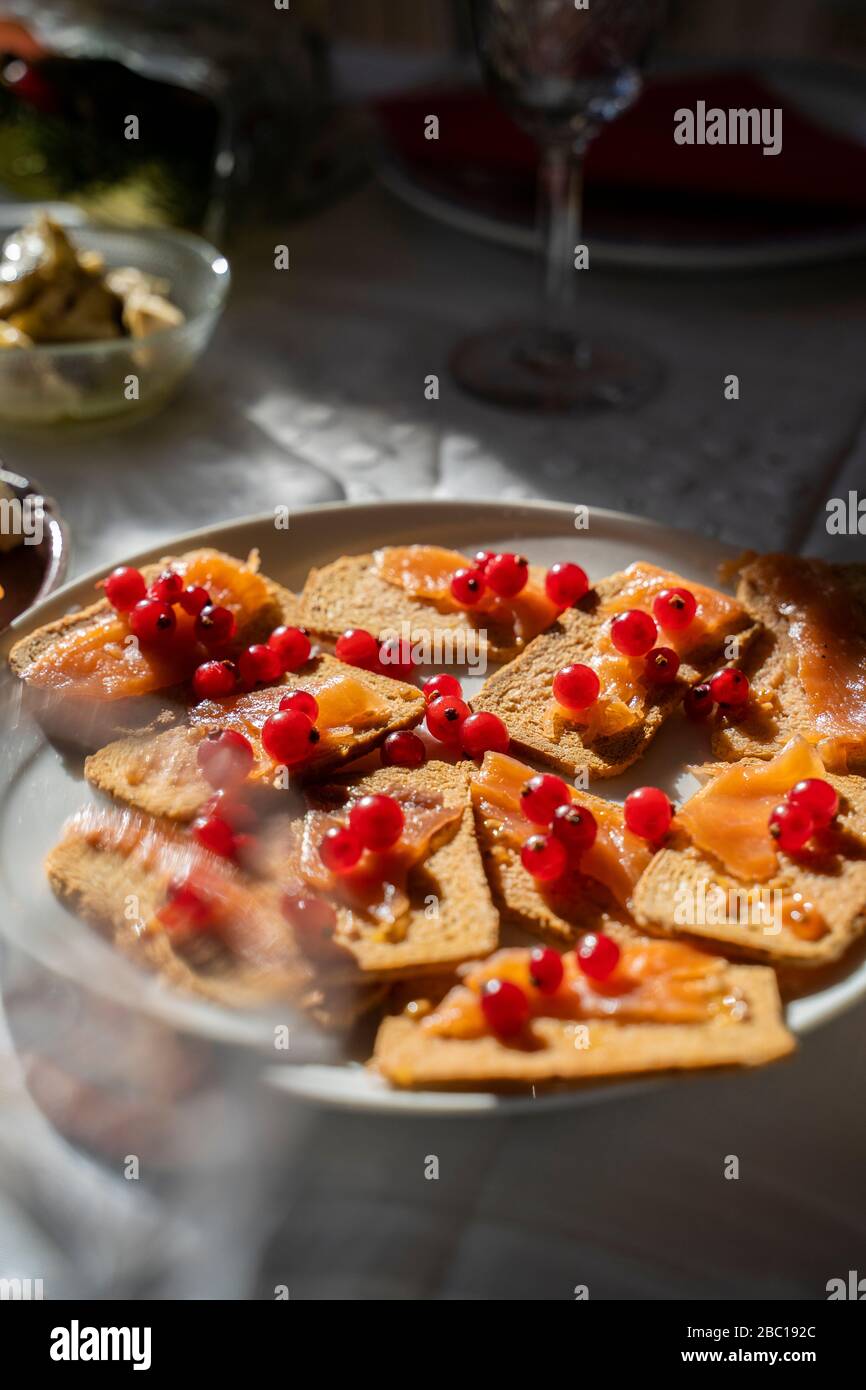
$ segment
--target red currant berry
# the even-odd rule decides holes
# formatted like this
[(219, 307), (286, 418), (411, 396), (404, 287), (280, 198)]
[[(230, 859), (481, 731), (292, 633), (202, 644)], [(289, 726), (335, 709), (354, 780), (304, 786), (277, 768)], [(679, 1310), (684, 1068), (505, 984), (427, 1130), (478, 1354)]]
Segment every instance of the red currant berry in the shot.
[(209, 732), (199, 743), (197, 753), (197, 766), (209, 784), (217, 790), (235, 786), (244, 781), (252, 769), (255, 757), (252, 745), (245, 736), (233, 729)]
[(529, 1017), (529, 1003), (525, 992), (512, 981), (493, 979), (486, 982), (481, 997), (481, 1007), (485, 1021), (492, 1031), (501, 1037), (512, 1037), (521, 1032)]
[(444, 695), (428, 704), (426, 714), (426, 725), (433, 738), (442, 743), (454, 745), (459, 744), (461, 733), (461, 726), (471, 713), (469, 707), (462, 699), (449, 695)]
[(129, 626), (139, 641), (145, 643), (156, 642), (174, 632), (176, 620), (172, 607), (157, 598), (143, 598), (129, 613)]
[(592, 847), (597, 837), (597, 821), (590, 810), (574, 803), (558, 806), (551, 821), (551, 833), (565, 848), (570, 860), (575, 859)]
[(521, 848), (521, 862), (532, 877), (542, 882), (551, 882), (561, 877), (567, 866), (567, 854), (562, 842), (551, 835), (536, 834), (527, 839)]
[(657, 623), (664, 631), (671, 632), (681, 631), (689, 626), (694, 619), (697, 608), (697, 602), (692, 592), (682, 587), (662, 589), (656, 596), (653, 602), (653, 613)]
[(283, 672), (295, 672), (309, 660), (311, 646), (309, 636), (303, 628), (279, 626), (270, 634), (267, 645), (279, 657)]
[(251, 830), (255, 824), (256, 818), (254, 811), (248, 804), (238, 798), (235, 788), (231, 786), (219, 789), (201, 808), (202, 817), (215, 816), (224, 821), (238, 834)]
[(462, 688), (460, 682), (452, 675), (445, 673), (435, 675), (425, 682), (422, 688), (422, 692), (427, 702), (444, 695), (453, 696), (459, 699), (462, 697)]
[(304, 761), (321, 738), (308, 715), (295, 710), (280, 710), (265, 721), (262, 730), (262, 742), (265, 750), (274, 762), (288, 766)]
[(375, 669), (395, 680), (411, 682), (415, 674), (415, 664), (412, 659), (409, 643), (397, 638), (390, 638), (379, 644)]
[(542, 995), (553, 995), (562, 983), (564, 973), (562, 958), (558, 952), (549, 947), (536, 947), (530, 953), (530, 979), (532, 984)]
[(597, 701), (600, 691), (600, 681), (592, 667), (582, 663), (573, 663), (559, 670), (553, 680), (553, 697), (559, 705), (568, 710), (585, 710)]
[(620, 956), (619, 948), (612, 938), (600, 933), (589, 933), (583, 937), (575, 952), (578, 965), (582, 972), (591, 979), (598, 981), (607, 979), (617, 966)]
[(527, 781), (520, 792), (521, 814), (534, 823), (543, 826), (549, 826), (558, 807), (572, 803), (568, 786), (563, 780), (551, 774), (538, 774)]
[(349, 827), (356, 835), (364, 848), (379, 853), (386, 851), (394, 846), (399, 840), (404, 828), (404, 813), (398, 801), (392, 796), (376, 794), (365, 796), (353, 804), (349, 812)]
[(252, 686), (258, 683), (268, 683), (278, 680), (282, 674), (282, 667), (278, 656), (271, 648), (263, 644), (254, 644), (241, 653), (238, 659), (238, 664), (241, 680), (246, 686)]
[(198, 699), (214, 699), (231, 695), (237, 690), (239, 679), (238, 669), (235, 663), (227, 660), (210, 660), (199, 665), (193, 675), (193, 690)]
[(787, 795), (789, 803), (807, 810), (811, 816), (816, 830), (826, 829), (836, 816), (839, 806), (839, 797), (832, 785), (824, 779), (810, 778), (798, 782)]
[(494, 557), (495, 552), (483, 549), (477, 551), (473, 557), (473, 567), (485, 573), (487, 566)]
[(221, 857), (230, 858), (234, 856), (236, 848), (235, 836), (230, 826), (218, 816), (199, 817), (193, 824), (192, 829), (193, 837), (200, 846)]
[(283, 914), (292, 927), (299, 947), (305, 954), (315, 957), (332, 953), (334, 945), (333, 941), (337, 924), (337, 914), (331, 903), (319, 896), (307, 893), (299, 895), (284, 895), (281, 905)]
[(525, 557), (510, 553), (494, 554), (485, 567), (484, 575), (487, 585), (496, 596), (506, 600), (517, 596), (529, 581), (529, 565)]
[(794, 855), (802, 850), (814, 833), (815, 827), (812, 815), (806, 807), (789, 802), (778, 805), (769, 816), (769, 832), (776, 841), (779, 848), (788, 854)]
[(664, 647), (654, 647), (647, 655), (645, 659), (645, 676), (648, 682), (653, 685), (664, 685), (671, 684), (676, 678), (681, 660), (678, 655), (672, 648)]
[(610, 627), (610, 636), (614, 647), (623, 654), (631, 657), (644, 656), (654, 647), (657, 636), (657, 627), (652, 618), (642, 610), (625, 611), (612, 620)]
[(227, 608), (209, 604), (203, 608), (196, 619), (195, 628), (195, 633), (199, 640), (208, 645), (218, 645), (231, 639), (236, 631), (236, 620), (232, 612)]
[(624, 805), (624, 820), (627, 829), (637, 836), (652, 842), (660, 840), (669, 830), (673, 815), (671, 803), (663, 791), (654, 787), (642, 787), (631, 792), (626, 798)]
[(185, 613), (197, 617), (205, 607), (210, 606), (210, 597), (207, 590), (200, 586), (193, 586), (183, 590), (178, 599), (178, 603)]
[(383, 742), (381, 758), (383, 765), (388, 766), (410, 768), (418, 768), (426, 762), (426, 748), (424, 742), (417, 734), (407, 730), (391, 733)]
[(363, 629), (349, 629), (338, 638), (335, 647), (335, 653), (338, 659), (350, 665), (361, 668), (369, 668), (377, 666), (379, 657), (379, 644), (370, 632)]
[(460, 740), (463, 751), (471, 758), (480, 758), (488, 751), (507, 753), (511, 741), (505, 723), (494, 713), (481, 711), (468, 716), (460, 727)]
[(363, 851), (363, 846), (358, 835), (350, 828), (333, 827), (324, 834), (319, 846), (319, 854), (326, 868), (338, 875), (350, 872), (357, 864)]
[(554, 563), (548, 571), (545, 578), (545, 588), (547, 596), (557, 607), (563, 609), (573, 606), (588, 592), (589, 582), (585, 571), (579, 566), (570, 562)]
[(736, 708), (740, 708), (748, 702), (750, 691), (750, 684), (747, 676), (738, 668), (730, 667), (718, 671), (709, 681), (710, 690), (714, 701), (721, 705)]
[(456, 603), (467, 608), (474, 608), (483, 597), (486, 586), (485, 575), (480, 569), (463, 568), (456, 571), (451, 580), (450, 587), (451, 594)]
[(686, 693), (683, 704), (684, 712), (689, 719), (698, 722), (708, 718), (712, 711), (714, 703), (712, 693), (708, 683), (702, 683), (689, 689)]
[(317, 700), (310, 692), (303, 690), (293, 690), (282, 697), (278, 708), (281, 711), (294, 710), (306, 715), (314, 724), (318, 716), (319, 708)]
[(104, 590), (107, 600), (116, 611), (123, 613), (128, 612), (146, 596), (146, 583), (140, 571), (132, 567), (121, 566), (115, 569), (105, 581)]
[(167, 928), (195, 928), (200, 929), (206, 927), (212, 919), (213, 905), (208, 895), (195, 881), (191, 874), (183, 878), (173, 880), (169, 885), (167, 893), (167, 900), (157, 913), (159, 919)]
[(174, 604), (178, 602), (185, 586), (181, 575), (169, 568), (160, 574), (150, 585), (147, 592), (149, 597), (153, 598), (165, 603)]

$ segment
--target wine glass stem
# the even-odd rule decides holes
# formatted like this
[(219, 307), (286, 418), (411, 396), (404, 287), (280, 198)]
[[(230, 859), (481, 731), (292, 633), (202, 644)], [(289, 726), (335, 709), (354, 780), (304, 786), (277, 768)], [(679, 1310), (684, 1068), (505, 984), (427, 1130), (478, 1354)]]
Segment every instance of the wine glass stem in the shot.
[(579, 241), (581, 230), (583, 168), (582, 154), (569, 144), (557, 142), (547, 147), (543, 155), (538, 184), (538, 213), (540, 234), (544, 250), (542, 293), (542, 317), (544, 325), (551, 332), (574, 331), (575, 248)]

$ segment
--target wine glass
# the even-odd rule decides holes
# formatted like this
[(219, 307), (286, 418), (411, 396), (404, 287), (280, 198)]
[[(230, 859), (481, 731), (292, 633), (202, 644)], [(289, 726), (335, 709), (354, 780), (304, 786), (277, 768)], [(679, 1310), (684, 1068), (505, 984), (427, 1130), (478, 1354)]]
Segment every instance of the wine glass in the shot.
[(452, 352), (451, 369), (459, 384), (474, 394), (503, 405), (542, 410), (634, 406), (651, 394), (661, 377), (656, 361), (627, 344), (583, 335), (574, 324), (574, 296), (580, 234), (583, 153), (598, 130), (632, 104), (641, 87), (640, 63), (664, 15), (665, 0), (585, 0), (582, 8), (578, 0), (471, 0), (476, 45), (488, 83), (517, 122), (541, 143), (542, 157), (538, 183), (539, 231), (545, 249), (540, 313), (537, 322), (500, 325), (463, 339)]

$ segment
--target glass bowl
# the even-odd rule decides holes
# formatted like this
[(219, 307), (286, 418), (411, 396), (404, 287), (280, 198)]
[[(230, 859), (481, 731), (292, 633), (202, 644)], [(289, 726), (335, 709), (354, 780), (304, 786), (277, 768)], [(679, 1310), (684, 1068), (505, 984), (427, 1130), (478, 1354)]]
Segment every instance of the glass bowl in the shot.
[[(47, 427), (123, 416), (130, 420), (154, 411), (167, 401), (206, 347), (224, 306), (231, 278), (227, 259), (204, 240), (187, 233), (162, 229), (124, 230), (72, 224), (69, 229), (76, 248), (99, 251), (108, 267), (131, 266), (169, 281), (171, 298), (185, 314), (184, 324), (160, 329), (144, 338), (109, 339), (103, 342), (48, 344), (0, 350), (0, 422), (17, 428)], [(0, 222), (0, 241), (18, 228)]]

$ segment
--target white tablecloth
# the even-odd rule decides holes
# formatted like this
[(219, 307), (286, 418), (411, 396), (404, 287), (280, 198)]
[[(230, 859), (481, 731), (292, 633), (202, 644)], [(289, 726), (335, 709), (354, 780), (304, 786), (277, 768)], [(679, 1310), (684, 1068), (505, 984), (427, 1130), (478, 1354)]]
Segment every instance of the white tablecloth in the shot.
[[(75, 1005), (61, 1029), (65, 1066), (52, 1065), (42, 1005), (20, 961), (7, 962), (0, 1138), (0, 1276), (43, 1277), (47, 1295), (273, 1296), (278, 1284), (295, 1297), (565, 1298), (584, 1283), (593, 1297), (823, 1297), (826, 1282), (866, 1260), (866, 1128), (858, 1079), (866, 1066), (866, 1011), (857, 1008), (809, 1039), (792, 1062), (754, 1074), (698, 1078), (568, 1112), (489, 1120), (397, 1119), (326, 1113), (262, 1093), (244, 1061), (217, 1053), (178, 1057), (175, 1094), (165, 1093), (173, 1040), (140, 1035), (125, 1019), (79, 1019)], [(74, 573), (201, 524), (287, 504), (396, 496), (545, 497), (621, 508), (764, 549), (786, 545), (863, 558), (864, 538), (829, 539), (824, 524), (824, 501), (864, 483), (862, 344), (866, 313), (863, 264), (773, 274), (687, 278), (593, 271), (579, 283), (586, 322), (648, 343), (667, 365), (666, 389), (636, 415), (537, 419), (499, 412), (460, 396), (447, 374), (447, 350), (463, 330), (528, 307), (534, 277), (528, 260), (428, 224), (370, 188), (306, 223), (262, 229), (235, 251), (236, 283), (227, 316), (195, 378), (165, 414), (125, 431), (85, 433), (60, 440), (7, 439), (2, 456), (57, 496), (73, 531)], [(71, 1052), (109, 1054), (104, 1031), (127, 1046), (166, 1049), (151, 1092), (125, 1094), (116, 1077), (83, 1089), (70, 1085), (65, 1065)], [(144, 1153), (140, 1181), (123, 1180), (123, 1158)], [(277, 242), (291, 246), (291, 271), (272, 268)], [(725, 401), (723, 379), (738, 374), (741, 399)], [(424, 377), (440, 375), (440, 400), (425, 400)], [(726, 1156), (740, 1159), (740, 1179), (725, 1180)], [(425, 1159), (439, 1156), (439, 1181), (425, 1179)], [(56, 986), (55, 1016), (63, 1019), (64, 991)]]

